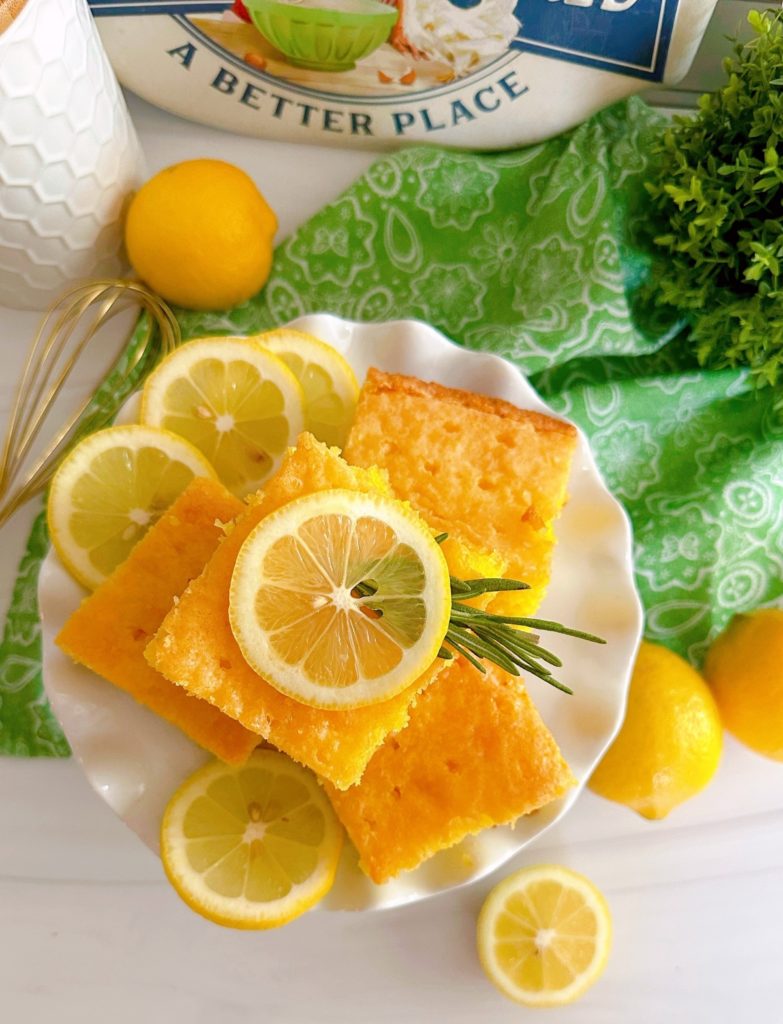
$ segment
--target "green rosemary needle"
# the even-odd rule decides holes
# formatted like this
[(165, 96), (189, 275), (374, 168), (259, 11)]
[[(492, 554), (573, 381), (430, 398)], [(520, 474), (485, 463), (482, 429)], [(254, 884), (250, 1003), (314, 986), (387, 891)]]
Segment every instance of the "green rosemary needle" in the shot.
[[(562, 667), (562, 661), (539, 643), (539, 632), (554, 632), (601, 644), (606, 643), (603, 638), (549, 620), (498, 615), (463, 603), (466, 599), (462, 581), (452, 578), (452, 609), (449, 625), (440, 655), (447, 658), (453, 656), (450, 649), (460, 654), (481, 672), (487, 671), (481, 661), (491, 661), (515, 677), (523, 672), (534, 675), (565, 693), (572, 694), (572, 690), (556, 678), (548, 666)], [(527, 589), (526, 585), (518, 581), (504, 580), (502, 587), (495, 587), (497, 580), (481, 580), (469, 581), (471, 597), (481, 593)]]
[[(565, 693), (573, 694), (572, 690), (557, 679), (546, 666), (562, 667), (561, 659), (539, 644), (540, 636), (534, 630), (559, 633), (599, 644), (607, 642), (602, 638), (549, 620), (499, 615), (465, 604), (469, 600), (483, 594), (527, 590), (530, 586), (524, 582), (502, 578), (485, 578), (466, 581), (451, 576), (452, 607), (449, 625), (439, 657), (452, 660), (454, 651), (463, 656), (479, 671), (486, 672), (481, 660), (490, 661), (516, 677), (523, 671), (532, 674)], [(448, 538), (447, 532), (435, 536), (436, 543), (441, 543)]]
[[(565, 693), (572, 694), (572, 690), (556, 678), (548, 666), (560, 669), (562, 661), (540, 644), (540, 632), (553, 632), (599, 644), (606, 642), (603, 638), (545, 619), (499, 615), (464, 603), (483, 594), (527, 590), (530, 586), (524, 582), (500, 578), (483, 578), (465, 581), (452, 576), (450, 580), (452, 603), (449, 625), (438, 656), (449, 661), (458, 653), (480, 672), (485, 673), (484, 661), (490, 661), (516, 677), (523, 671), (537, 677)], [(378, 589), (369, 579), (356, 585), (352, 591), (356, 597), (371, 597)], [(447, 533), (434, 538), (439, 543), (446, 539)]]

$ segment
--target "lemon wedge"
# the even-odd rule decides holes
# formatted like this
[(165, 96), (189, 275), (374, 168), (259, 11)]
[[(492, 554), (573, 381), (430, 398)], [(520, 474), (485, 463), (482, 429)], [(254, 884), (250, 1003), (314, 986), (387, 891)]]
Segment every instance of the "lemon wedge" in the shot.
[(408, 686), (434, 661), (444, 638), (451, 613), (450, 579), (446, 560), (424, 521), (406, 505), (381, 495), (331, 489), (296, 499), (263, 519), (243, 543), (233, 571), (229, 612), (232, 630), (244, 656), (253, 669), (277, 689), (303, 703), (319, 707), (345, 709), (385, 701)]
[(257, 750), (241, 768), (213, 761), (189, 777), (168, 803), (161, 826), (161, 857), (167, 876), (182, 899), (196, 912), (221, 925), (244, 929), (267, 929), (286, 924), (312, 907), (331, 889), (343, 842), (343, 833), (329, 802), (314, 775), (275, 750)]
[(359, 394), (359, 386), (350, 364), (331, 346), (310, 334), (289, 328), (283, 328), (256, 336), (255, 340), (287, 365), (299, 382), (304, 392), (307, 428), (318, 440), (343, 448), (354, 416)]
[(283, 362), (250, 339), (221, 337), (198, 339), (184, 344), (164, 359), (148, 378), (143, 391), (141, 417), (143, 423), (168, 429), (191, 442), (209, 459), (225, 486), (240, 497), (258, 489), (277, 468), (286, 449), (293, 444), (304, 426), (304, 397), (298, 382)]
[(128, 555), (135, 544), (196, 476), (215, 478), (215, 472), (203, 455), (185, 440), (167, 431), (136, 425), (111, 427), (94, 433), (79, 443), (60, 465), (51, 484), (47, 512), (49, 533), (59, 557), (70, 573), (91, 590), (101, 584)]
[(605, 899), (593, 884), (577, 873), (561, 866), (543, 865), (520, 870), (495, 887), (485, 901), (478, 920), (478, 950), (482, 965), (490, 980), (508, 997), (527, 1006), (539, 1007), (564, 1005), (577, 999), (597, 980), (605, 967), (611, 943), (611, 918)]

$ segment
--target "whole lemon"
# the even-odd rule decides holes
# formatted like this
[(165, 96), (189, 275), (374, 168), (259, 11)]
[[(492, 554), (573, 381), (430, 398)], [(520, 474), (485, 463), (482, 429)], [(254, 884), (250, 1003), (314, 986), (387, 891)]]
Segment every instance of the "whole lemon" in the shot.
[(737, 614), (710, 648), (705, 663), (705, 675), (715, 696), (726, 728), (738, 739), (756, 752), (783, 762), (783, 609), (764, 609), (748, 614)]
[(272, 265), (273, 242), (278, 219), (250, 177), (237, 167), (219, 160), (197, 159), (177, 164), (160, 171), (143, 186), (131, 201), (126, 222), (125, 241), (129, 260), (140, 277), (165, 300), (192, 309), (213, 310), (231, 307), (252, 297), (267, 280)]
[(703, 678), (682, 658), (665, 648), (644, 641), (640, 646), (632, 677), (625, 720), (618, 735), (591, 777), (589, 786), (597, 794), (630, 807), (646, 818), (657, 819), (665, 817), (673, 808), (702, 790), (712, 778), (717, 768), (722, 748), (722, 727), (716, 703)]

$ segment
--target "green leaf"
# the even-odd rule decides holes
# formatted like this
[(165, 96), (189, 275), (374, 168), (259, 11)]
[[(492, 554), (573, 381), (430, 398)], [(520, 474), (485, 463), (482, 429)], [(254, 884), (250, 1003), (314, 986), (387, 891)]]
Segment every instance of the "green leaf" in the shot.
[(652, 141), (651, 175), (645, 184), (651, 212), (645, 227), (654, 255), (653, 278), (657, 302), (690, 315), (692, 325), (690, 340), (700, 362), (722, 367), (750, 366), (759, 383), (774, 383), (783, 378), (783, 283), (780, 279), (783, 262), (783, 163), (780, 156), (783, 133), (783, 10), (751, 11), (747, 18), (755, 35), (747, 42), (736, 43), (733, 54), (724, 61), (726, 80), (722, 88), (701, 97), (696, 115), (677, 118)]

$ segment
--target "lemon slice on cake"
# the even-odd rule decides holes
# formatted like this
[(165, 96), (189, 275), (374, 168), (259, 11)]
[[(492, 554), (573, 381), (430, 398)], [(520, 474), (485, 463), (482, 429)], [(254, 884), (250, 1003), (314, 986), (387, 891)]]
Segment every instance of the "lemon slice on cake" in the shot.
[(381, 495), (331, 489), (296, 499), (262, 520), (244, 542), (233, 570), (229, 609), (231, 628), (244, 656), (254, 670), (280, 691), (310, 706), (345, 709), (385, 701), (410, 685), (436, 658), (448, 626), (451, 609), (450, 582), (446, 559), (424, 521), (405, 504)]
[(75, 578), (91, 589), (101, 584), (128, 555), (135, 544), (196, 476), (215, 478), (215, 472), (203, 455), (185, 440), (167, 431), (138, 425), (111, 427), (91, 435), (77, 445), (57, 469), (50, 490), (47, 516), (50, 536), (61, 561)]
[(289, 328), (284, 328), (257, 335), (255, 340), (283, 361), (295, 375), (304, 392), (307, 428), (318, 440), (343, 448), (354, 416), (359, 394), (359, 385), (349, 363), (331, 346), (310, 334)]
[(147, 380), (142, 397), (141, 419), (143, 423), (168, 429), (190, 441), (209, 459), (225, 486), (240, 497), (258, 489), (277, 468), (284, 453), (304, 428), (304, 400), (302, 390), (291, 371), (275, 356), (250, 339), (221, 337), (198, 339), (184, 344), (164, 359)]
[(179, 895), (192, 909), (218, 924), (245, 929), (266, 929), (286, 924), (316, 904), (332, 887), (344, 836), (328, 800), (313, 774), (274, 750), (257, 750), (243, 767), (232, 767), (216, 760), (188, 778), (168, 803), (161, 826), (161, 855), (166, 874)]
[(560, 866), (542, 865), (517, 871), (495, 887), (486, 899), (478, 920), (478, 949), (482, 965), (491, 981), (508, 997), (527, 1006), (558, 1006), (574, 1001), (596, 981), (605, 967), (611, 942), (611, 919), (605, 899), (593, 884), (577, 873)]

